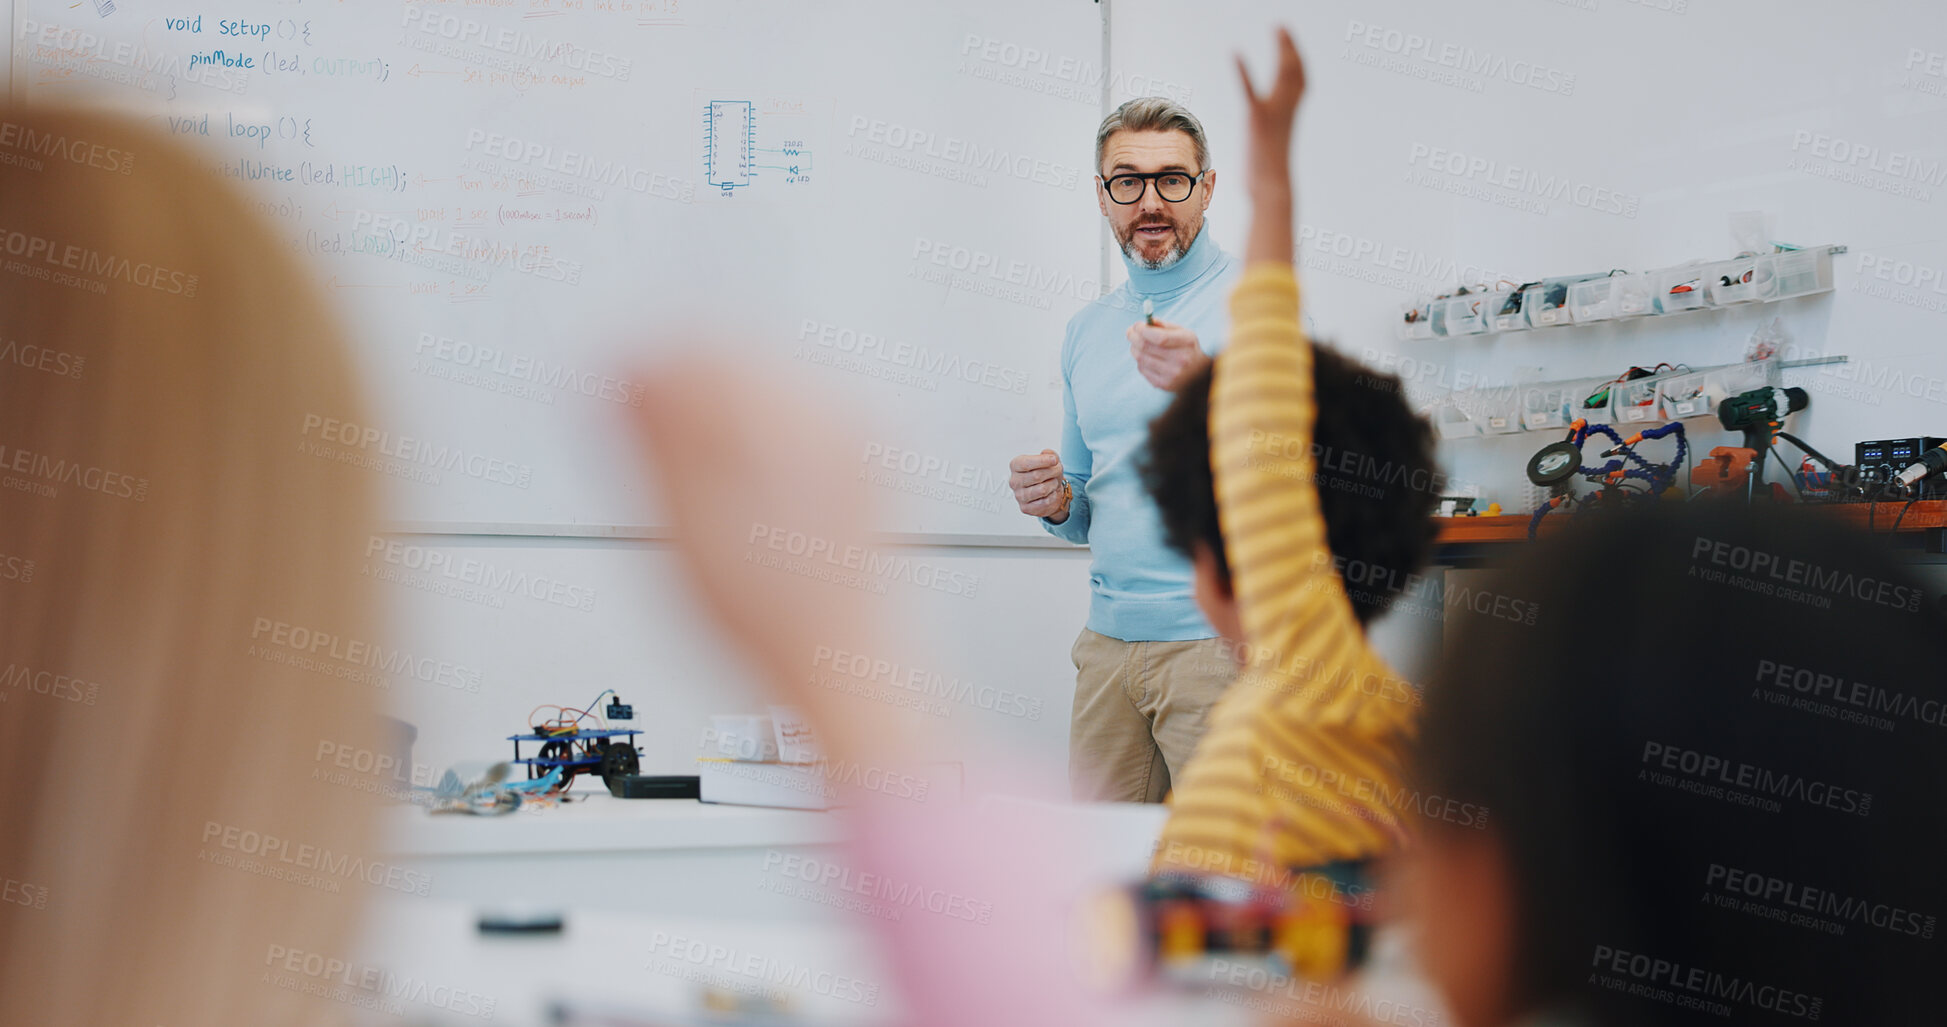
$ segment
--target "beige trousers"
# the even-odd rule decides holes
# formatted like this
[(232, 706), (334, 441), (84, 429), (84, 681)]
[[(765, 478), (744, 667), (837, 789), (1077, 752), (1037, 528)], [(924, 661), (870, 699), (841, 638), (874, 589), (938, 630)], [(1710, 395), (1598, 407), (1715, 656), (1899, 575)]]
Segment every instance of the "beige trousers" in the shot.
[(1074, 798), (1083, 801), (1161, 802), (1188, 761), (1204, 731), (1206, 716), (1237, 672), (1220, 639), (1126, 642), (1084, 629), (1070, 651), (1077, 673), (1070, 734), (1069, 775)]

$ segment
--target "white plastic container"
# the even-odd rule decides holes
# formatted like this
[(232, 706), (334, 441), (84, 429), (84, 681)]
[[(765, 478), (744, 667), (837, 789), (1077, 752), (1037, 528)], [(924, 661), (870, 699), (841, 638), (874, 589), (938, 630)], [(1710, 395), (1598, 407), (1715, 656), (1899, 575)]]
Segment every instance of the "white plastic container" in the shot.
[(1713, 279), (1708, 276), (1712, 265), (1693, 264), (1681, 267), (1662, 270), (1650, 275), (1650, 295), (1657, 312), (1665, 314), (1704, 308), (1710, 305), (1708, 286)]
[(1534, 287), (1525, 305), (1528, 310), (1528, 322), (1535, 327), (1547, 327), (1575, 322), (1575, 308), (1569, 305), (1569, 289), (1593, 279), (1600, 279), (1600, 275), (1564, 275), (1555, 279), (1544, 279)]
[(1769, 298), (1774, 286), (1772, 265), (1768, 257), (1755, 256), (1714, 263), (1705, 269), (1706, 286), (1711, 303), (1719, 307)]
[(1659, 383), (1658, 397), (1667, 418), (1674, 419), (1714, 416), (1718, 404), (1725, 397), (1720, 388), (1712, 389), (1708, 371), (1696, 371), (1665, 376)]
[(1723, 391), (1725, 396), (1729, 397), (1777, 383), (1778, 375), (1778, 362), (1774, 359), (1748, 362), (1707, 371), (1707, 379)]
[(1479, 434), (1490, 435), (1514, 434), (1523, 430), (1523, 415), (1520, 390), (1510, 386), (1478, 389), (1456, 394), (1455, 399), (1460, 408), (1477, 426)]
[(1587, 391), (1577, 393), (1575, 383), (1534, 383), (1520, 388), (1520, 401), (1523, 428), (1530, 431), (1563, 430), (1569, 422), (1568, 410), (1571, 402), (1578, 402)]
[[(1581, 418), (1591, 424), (1610, 424), (1613, 420), (1611, 411), (1616, 391), (1612, 384), (1604, 380), (1581, 383), (1577, 391), (1568, 398), (1566, 416), (1569, 423)], [(1585, 406), (1586, 397), (1605, 387), (1609, 385), (1607, 397), (1595, 407)]]
[(1638, 316), (1652, 312), (1650, 285), (1645, 275), (1617, 274), (1575, 283), (1569, 286), (1568, 305), (1576, 322), (1587, 322)]
[(1431, 309), (1430, 324), (1434, 335), (1451, 337), (1477, 334), (1485, 330), (1484, 303), (1486, 293), (1470, 293), (1466, 295), (1434, 301)]
[(1529, 327), (1525, 304), (1535, 298), (1536, 294), (1533, 288), (1527, 289), (1501, 290), (1485, 294), (1483, 308), (1487, 331), (1496, 332), (1525, 329)]
[(1785, 299), (1832, 290), (1831, 253), (1825, 248), (1815, 250), (1800, 250), (1774, 254), (1765, 259), (1771, 273), (1771, 293), (1769, 299)]
[(1481, 425), (1451, 395), (1432, 406), (1427, 415), (1439, 438), (1444, 440), (1474, 438), (1481, 434)]
[(1658, 400), (1658, 387), (1665, 376), (1650, 376), (1612, 385), (1610, 407), (1613, 424), (1637, 424), (1662, 421), (1661, 406)]
[(1658, 391), (1665, 418), (1672, 419), (1715, 417), (1719, 406), (1726, 398), (1776, 382), (1777, 364), (1772, 359), (1666, 376), (1659, 384)]
[(1433, 337), (1434, 333), (1431, 322), (1431, 311), (1432, 301), (1424, 299), (1417, 299), (1401, 304), (1396, 329), (1397, 337), (1403, 340), (1419, 340)]
[(1568, 303), (1568, 290), (1583, 279), (1567, 279), (1558, 278), (1543, 280), (1532, 288), (1525, 305), (1529, 322), (1532, 327), (1543, 327), (1563, 325), (1573, 323), (1575, 319), (1572, 309)]
[(1520, 413), (1510, 408), (1485, 415), (1481, 420), (1481, 430), (1483, 435), (1498, 435), (1519, 433), (1523, 428)]

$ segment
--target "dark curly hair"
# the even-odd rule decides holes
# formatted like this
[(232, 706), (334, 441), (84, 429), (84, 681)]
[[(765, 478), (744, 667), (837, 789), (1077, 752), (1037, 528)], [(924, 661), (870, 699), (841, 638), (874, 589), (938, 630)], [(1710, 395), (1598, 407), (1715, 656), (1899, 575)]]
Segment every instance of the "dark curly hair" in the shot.
[[(1428, 563), (1437, 529), (1431, 515), (1445, 479), (1436, 465), (1432, 426), (1406, 406), (1401, 379), (1372, 369), (1321, 345), (1314, 347), (1316, 481), (1330, 549), (1345, 567), (1359, 567), (1362, 581), (1393, 583), (1392, 587), (1347, 587), (1347, 592), (1362, 627), (1384, 612), (1401, 592), (1398, 584)], [(1208, 428), (1212, 365), (1208, 365), (1180, 388), (1170, 406), (1152, 422), (1141, 475), (1159, 508), (1167, 542), (1173, 549), (1190, 556), (1201, 543), (1214, 554), (1220, 584), (1230, 588), (1230, 571), (1215, 501)]]

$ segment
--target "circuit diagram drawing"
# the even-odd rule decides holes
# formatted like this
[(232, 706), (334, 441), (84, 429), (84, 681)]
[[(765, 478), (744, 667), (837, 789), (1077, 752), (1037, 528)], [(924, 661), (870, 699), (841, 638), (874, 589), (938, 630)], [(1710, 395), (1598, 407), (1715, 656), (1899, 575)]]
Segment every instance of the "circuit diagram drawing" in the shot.
[(742, 100), (711, 100), (704, 109), (704, 180), (727, 196), (764, 178), (779, 178), (787, 185), (809, 183), (813, 171), (811, 152), (800, 139), (781, 139), (776, 147), (759, 147), (759, 116), (754, 103)]

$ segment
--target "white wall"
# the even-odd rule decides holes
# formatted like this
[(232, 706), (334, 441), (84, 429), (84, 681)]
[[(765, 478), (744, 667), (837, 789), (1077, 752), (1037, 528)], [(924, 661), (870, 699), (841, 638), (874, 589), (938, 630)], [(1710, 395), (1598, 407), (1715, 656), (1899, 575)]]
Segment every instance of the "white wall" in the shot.
[[(762, 710), (765, 700), (745, 668), (695, 616), (665, 543), (412, 538), (394, 563), (381, 554), (368, 563), (375, 570), (393, 570), (435, 555), (446, 563), (409, 585), (387, 582), (387, 597), (401, 612), (400, 635), (415, 644), (414, 655), (458, 663), (479, 674), (479, 691), (394, 676), (391, 688), (402, 715), (422, 728), (415, 761), (438, 768), (461, 759), (499, 758), (511, 749), (504, 736), (523, 731), (529, 709), (542, 702), (584, 705), (605, 688), (615, 688), (637, 708), (645, 773), (687, 773), (710, 713)], [(970, 549), (904, 545), (895, 552), (928, 569), (887, 581), (888, 595), (917, 629), (867, 657), (899, 667), (900, 681), (920, 673), (926, 690), (894, 689), (870, 678), (861, 684), (954, 745), (937, 759), (967, 762), (971, 788), (980, 788), (982, 774), (1027, 755), (1062, 771), (1072, 678), (1067, 650), (1087, 610), (1086, 552), (1072, 549)], [(544, 574), (593, 598), (588, 610), (495, 592), (502, 606), (419, 587), (426, 581), (448, 581), (468, 559), (484, 565), (480, 573)], [(934, 574), (947, 575), (973, 592), (963, 596), (922, 586)]]
[[(1947, 6), (1919, 1), (1839, 5), (1803, 0), (1519, 0), (1482, 6), (1410, 0), (1327, 0), (1303, 4), (1114, 0), (1111, 17), (1115, 61), (1170, 67), (1212, 135), (1214, 167), (1242, 171), (1244, 155), (1233, 52), (1268, 71), (1272, 22), (1290, 24), (1307, 59), (1309, 89), (1297, 143), (1305, 305), (1317, 331), (1347, 351), (1407, 372), (1422, 399), (1446, 386), (1614, 375), (1632, 364), (1736, 362), (1759, 324), (1779, 317), (1797, 356), (1849, 354), (1850, 365), (1786, 371), (1785, 383), (1812, 390), (1812, 408), (1787, 427), (1840, 460), (1857, 440), (1943, 432), (1947, 369), (1938, 344), (1947, 315), (1947, 27)], [(1830, 296), (1633, 322), (1450, 340), (1396, 342), (1392, 329), (1398, 304), (1410, 296), (1488, 280), (1656, 266), (1735, 255), (1727, 215), (1744, 209), (1769, 212), (1775, 240), (1845, 244)], [(1450, 472), (1513, 512), (1523, 506), (1525, 458), (1552, 436), (1525, 434), (1454, 443), (1443, 449)], [(1568, 180), (1572, 192), (1535, 212), (1494, 181), (1519, 170)], [(1219, 238), (1236, 238), (1246, 211), (1237, 173), (1211, 208)], [(1687, 421), (1695, 448), (1736, 444), (1713, 420)], [(1457, 175), (1430, 169), (1436, 150), (1462, 154)], [(1866, 154), (1854, 164), (1830, 156), (1834, 145)]]

